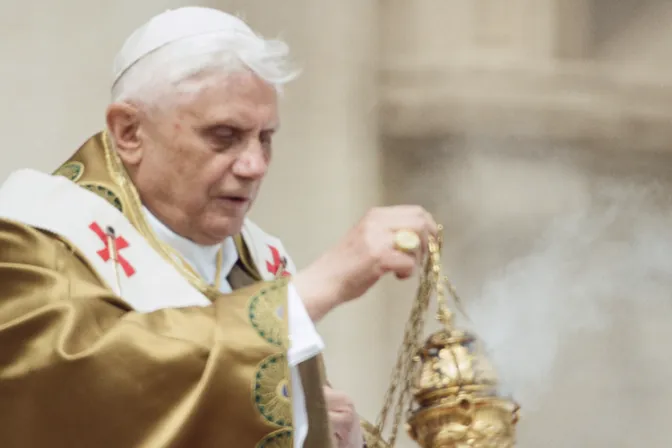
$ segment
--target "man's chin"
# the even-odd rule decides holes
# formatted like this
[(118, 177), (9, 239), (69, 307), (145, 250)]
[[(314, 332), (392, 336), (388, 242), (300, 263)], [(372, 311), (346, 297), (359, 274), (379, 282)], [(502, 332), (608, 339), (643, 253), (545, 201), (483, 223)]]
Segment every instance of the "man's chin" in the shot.
[(244, 217), (239, 219), (229, 218), (219, 220), (206, 228), (204, 233), (210, 242), (209, 244), (216, 244), (220, 243), (229, 237), (237, 235), (241, 232), (244, 221)]

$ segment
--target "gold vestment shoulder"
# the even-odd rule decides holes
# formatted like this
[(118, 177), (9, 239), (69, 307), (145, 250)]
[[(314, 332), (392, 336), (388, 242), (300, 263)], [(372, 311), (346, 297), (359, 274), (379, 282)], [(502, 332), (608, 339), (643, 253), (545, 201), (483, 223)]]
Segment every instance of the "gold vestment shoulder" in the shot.
[[(280, 310), (287, 308), (287, 280), (257, 283), (216, 301), (213, 306), (162, 310), (150, 313), (136, 313), (104, 285), (84, 256), (70, 243), (55, 235), (12, 221), (0, 220), (0, 342), (3, 348), (0, 358), (0, 413), (0, 446), (192, 447), (264, 446), (272, 433), (277, 447), (291, 447), (291, 410), (286, 371), (287, 328)], [(39, 425), (26, 428), (25, 421), (39, 421)]]

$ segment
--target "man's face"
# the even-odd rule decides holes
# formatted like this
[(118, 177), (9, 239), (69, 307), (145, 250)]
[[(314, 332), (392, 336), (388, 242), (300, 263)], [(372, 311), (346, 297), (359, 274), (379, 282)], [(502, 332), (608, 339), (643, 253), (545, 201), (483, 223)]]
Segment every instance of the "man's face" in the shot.
[(172, 110), (156, 110), (140, 118), (141, 157), (135, 168), (134, 179), (145, 205), (162, 221), (176, 232), (200, 244), (215, 244), (240, 231), (245, 216), (255, 199), (270, 162), (272, 136), (278, 126), (277, 93), (274, 88), (250, 72), (243, 72), (224, 75), (207, 75), (205, 87), (194, 93), (185, 93)]

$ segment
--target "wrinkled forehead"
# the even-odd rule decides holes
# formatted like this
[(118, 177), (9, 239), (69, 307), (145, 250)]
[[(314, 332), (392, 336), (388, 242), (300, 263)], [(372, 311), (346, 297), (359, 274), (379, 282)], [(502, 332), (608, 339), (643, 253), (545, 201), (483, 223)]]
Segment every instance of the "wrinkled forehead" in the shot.
[(181, 83), (176, 88), (177, 110), (183, 117), (205, 124), (212, 122), (220, 122), (243, 129), (274, 129), (279, 126), (278, 95), (276, 88), (247, 69), (231, 72), (212, 71), (200, 73)]

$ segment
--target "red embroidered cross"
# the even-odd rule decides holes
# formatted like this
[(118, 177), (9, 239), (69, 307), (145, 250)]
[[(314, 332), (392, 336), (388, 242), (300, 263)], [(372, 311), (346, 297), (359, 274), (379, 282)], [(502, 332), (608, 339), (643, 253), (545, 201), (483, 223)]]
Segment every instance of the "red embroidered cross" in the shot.
[[(117, 256), (117, 262), (122, 268), (127, 277), (131, 277), (135, 273), (135, 269), (131, 265), (124, 257), (119, 254), (119, 251), (125, 248), (129, 247), (129, 243), (122, 237), (115, 237), (113, 243)], [(111, 259), (109, 240), (108, 236), (95, 221), (88, 227), (102, 240), (106, 247), (96, 252), (103, 260), (105, 263)]]
[[(285, 261), (280, 255), (278, 249), (273, 246), (269, 245), (270, 250), (272, 255), (272, 262), (267, 260), (266, 265), (269, 272), (274, 275), (277, 275), (279, 269), (285, 267)], [(292, 275), (284, 269), (281, 275), (284, 277), (288, 277)]]

